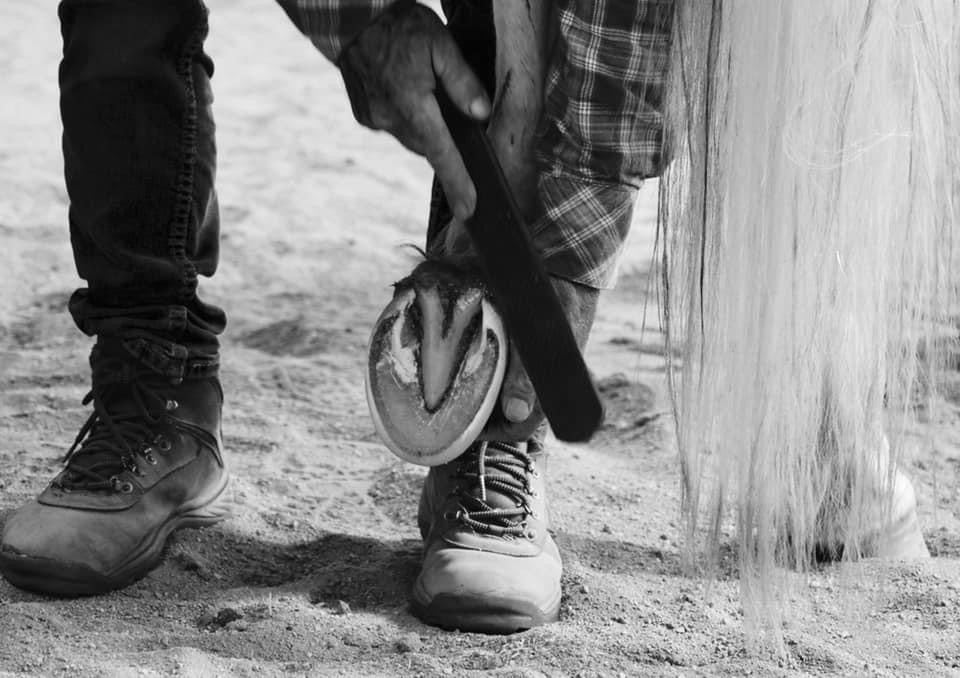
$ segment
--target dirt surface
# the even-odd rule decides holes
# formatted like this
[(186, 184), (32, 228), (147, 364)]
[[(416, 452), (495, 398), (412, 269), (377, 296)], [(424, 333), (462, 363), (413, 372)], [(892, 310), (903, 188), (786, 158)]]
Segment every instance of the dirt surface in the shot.
[[(925, 533), (935, 559), (920, 563), (871, 562), (794, 577), (784, 657), (746, 652), (735, 570), (726, 570), (711, 588), (681, 572), (678, 526), (679, 496), (672, 427), (664, 391), (662, 337), (654, 328), (641, 333), (654, 215), (649, 191), (641, 203), (619, 290), (605, 296), (588, 354), (609, 410), (607, 425), (588, 447), (554, 445), (549, 470), (553, 528), (566, 565), (561, 622), (514, 636), (498, 637), (445, 632), (420, 624), (408, 611), (407, 596), (421, 557), (414, 515), (423, 470), (398, 461), (378, 442), (367, 414), (361, 379), (368, 329), (412, 261), (402, 244), (422, 242), (428, 192), (429, 168), (390, 139), (353, 124), (338, 76), (269, 0), (211, 0), (220, 155), (219, 186), (224, 228), (221, 271), (202, 287), (207, 298), (227, 307), (231, 322), (224, 338), (225, 441), (234, 479), (235, 517), (213, 529), (177, 533), (162, 566), (134, 586), (108, 596), (64, 601), (23, 593), (0, 580), (0, 675), (503, 675), (960, 675), (960, 378), (936, 418), (916, 428), (911, 473), (917, 484)], [(73, 327), (64, 306), (77, 281), (69, 249), (59, 143), (56, 74), (60, 45), (53, 1), (0, 3), (0, 437), (0, 521), (47, 483), (88, 412), (79, 404), (88, 386), (88, 340)]]

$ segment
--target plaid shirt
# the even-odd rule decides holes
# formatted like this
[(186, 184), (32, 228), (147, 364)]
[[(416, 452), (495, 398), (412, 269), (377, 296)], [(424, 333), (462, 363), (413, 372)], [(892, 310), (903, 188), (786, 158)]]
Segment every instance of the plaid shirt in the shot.
[[(555, 0), (560, 34), (548, 66), (544, 109), (536, 150), (541, 213), (532, 226), (533, 240), (550, 273), (594, 287), (611, 288), (616, 278), (616, 264), (630, 227), (634, 201), (642, 179), (659, 174), (662, 133), (662, 104), (674, 0)], [(277, 0), (294, 22), (325, 56), (335, 61), (344, 47), (393, 0)]]

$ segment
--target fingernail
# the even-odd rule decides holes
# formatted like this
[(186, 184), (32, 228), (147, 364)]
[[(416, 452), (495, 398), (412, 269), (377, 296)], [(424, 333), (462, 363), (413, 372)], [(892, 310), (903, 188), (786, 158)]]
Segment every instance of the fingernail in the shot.
[(529, 404), (525, 401), (519, 398), (512, 398), (507, 401), (504, 413), (507, 419), (515, 423), (524, 421), (529, 417), (531, 409)]
[(471, 102), (469, 111), (475, 118), (484, 119), (490, 114), (490, 106), (486, 99), (482, 97), (478, 97)]

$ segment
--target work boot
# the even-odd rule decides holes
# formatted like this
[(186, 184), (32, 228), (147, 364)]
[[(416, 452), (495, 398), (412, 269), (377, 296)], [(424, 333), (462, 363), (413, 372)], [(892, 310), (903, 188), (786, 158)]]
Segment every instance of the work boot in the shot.
[(546, 454), (534, 443), (522, 445), (478, 442), (453, 462), (430, 468), (421, 496), (418, 520), (424, 543), (424, 561), (412, 595), (412, 610), (424, 622), (445, 628), (488, 633), (510, 633), (557, 620), (561, 596), (561, 560), (557, 546), (548, 532), (549, 527), (542, 474)]
[(91, 356), (92, 388), (83, 401), (94, 408), (65, 457), (65, 467), (39, 496), (8, 517), (0, 544), (0, 571), (14, 586), (42, 593), (63, 596), (96, 594), (123, 587), (143, 576), (160, 562), (165, 541), (176, 528), (205, 526), (223, 519), (227, 511), (216, 503), (227, 487), (228, 475), (223, 463), (220, 427), (222, 392), (217, 377), (173, 383), (132, 359), (119, 345), (108, 348), (98, 343)]

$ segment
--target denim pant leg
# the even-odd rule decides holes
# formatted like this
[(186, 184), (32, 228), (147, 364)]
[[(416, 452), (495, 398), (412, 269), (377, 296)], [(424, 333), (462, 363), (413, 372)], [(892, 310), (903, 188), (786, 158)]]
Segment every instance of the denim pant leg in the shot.
[(197, 275), (213, 275), (218, 260), (219, 222), (214, 186), (216, 156), (210, 82), (214, 64), (202, 50), (207, 30), (207, 11), (201, 0), (63, 0), (59, 8), (64, 48), (59, 74), (66, 187), (70, 198), (69, 222), (76, 267), (88, 286), (73, 293), (69, 308), (78, 327), (86, 334), (117, 339), (140, 360), (175, 380), (216, 374), (218, 363), (218, 338), (226, 323), (223, 311), (197, 298)]

